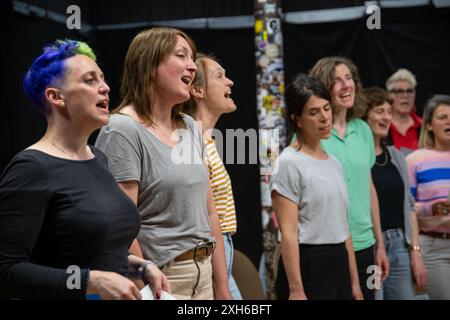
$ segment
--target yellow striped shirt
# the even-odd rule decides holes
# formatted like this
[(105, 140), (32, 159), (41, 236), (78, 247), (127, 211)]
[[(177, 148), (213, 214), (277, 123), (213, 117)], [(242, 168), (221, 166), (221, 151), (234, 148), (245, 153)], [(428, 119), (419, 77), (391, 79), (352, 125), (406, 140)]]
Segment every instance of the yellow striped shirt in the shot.
[(217, 151), (214, 139), (210, 139), (206, 141), (206, 151), (205, 161), (208, 168), (212, 191), (213, 196), (220, 221), (222, 233), (235, 233), (237, 229), (237, 223), (235, 211), (235, 206), (231, 183), (230, 178), (220, 157)]

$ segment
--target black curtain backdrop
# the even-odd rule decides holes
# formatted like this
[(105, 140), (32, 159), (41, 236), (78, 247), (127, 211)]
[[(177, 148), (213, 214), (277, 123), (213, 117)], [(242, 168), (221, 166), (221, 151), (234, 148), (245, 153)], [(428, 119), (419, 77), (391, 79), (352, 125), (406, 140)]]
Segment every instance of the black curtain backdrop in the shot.
[[(437, 9), (433, 7), (382, 9), (381, 30), (367, 30), (365, 19), (342, 22), (303, 25), (283, 24), (284, 42), (285, 70), (287, 82), (298, 72), (307, 72), (320, 57), (338, 54), (351, 58), (359, 68), (364, 85), (368, 86), (377, 85), (383, 87), (386, 78), (399, 67), (406, 67), (416, 74), (418, 80), (417, 95), (418, 111), (421, 112), (425, 100), (433, 93), (450, 93), (450, 9)], [(1, 76), (4, 84), (1, 88), (0, 138), (0, 172), (4, 168), (14, 154), (35, 142), (44, 134), (46, 125), (44, 118), (35, 110), (25, 96), (21, 82), (26, 69), (41, 51), (42, 46), (59, 38), (73, 38), (88, 41), (98, 55), (98, 61), (111, 87), (111, 108), (119, 103), (119, 89), (122, 66), (127, 48), (132, 39), (141, 29), (131, 29), (108, 31), (93, 31), (87, 34), (68, 30), (65, 25), (43, 18), (28, 16), (13, 12), (12, 0), (2, 0), (0, 6), (1, 34), (4, 44), (1, 48)], [(233, 97), (238, 107), (236, 112), (222, 117), (218, 124), (218, 129), (257, 128), (254, 46), (254, 28), (226, 30), (184, 30), (193, 37), (200, 51), (215, 54), (221, 61), (234, 83)], [(88, 7), (82, 19), (93, 25), (119, 22), (119, 18), (131, 20), (122, 22), (142, 21), (141, 17), (163, 20), (200, 17), (244, 15), (252, 15), (251, 1), (233, 0), (213, 3), (222, 3), (219, 7), (211, 5), (211, 1), (184, 1), (182, 5), (176, 5), (173, 0), (157, 3), (163, 7), (138, 10), (140, 1), (134, 1), (132, 6), (119, 6), (100, 1), (29, 1), (64, 14), (68, 4), (77, 4)], [(236, 247), (250, 257), (253, 262), (258, 265), (262, 249), (259, 179), (259, 169), (257, 165), (244, 165), (232, 164), (227, 166), (233, 183), (238, 217), (238, 232), (234, 238)], [(290, 1), (286, 1), (285, 9), (299, 10)], [(114, 20), (108, 20), (108, 6), (114, 6), (110, 16)], [(313, 4), (308, 0), (303, 3), (313, 8)]]
[(421, 7), (381, 9), (381, 29), (369, 30), (366, 25), (366, 18), (352, 21), (302, 25), (284, 24), (284, 46), (286, 79), (288, 83), (297, 72), (308, 72), (320, 58), (332, 55), (341, 55), (349, 58), (357, 65), (364, 87), (379, 86), (384, 88), (386, 79), (399, 68), (406, 68), (415, 74), (418, 82), (417, 91), (417, 110), (421, 115), (425, 101), (433, 94), (450, 94), (450, 27), (450, 12), (448, 8), (439, 10), (431, 6)]

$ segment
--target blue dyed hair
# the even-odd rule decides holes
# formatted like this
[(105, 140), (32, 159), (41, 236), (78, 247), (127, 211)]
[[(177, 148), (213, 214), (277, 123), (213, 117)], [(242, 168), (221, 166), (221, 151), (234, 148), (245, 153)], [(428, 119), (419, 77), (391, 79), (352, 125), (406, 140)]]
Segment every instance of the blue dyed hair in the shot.
[(40, 112), (45, 113), (45, 106), (44, 95), (45, 89), (55, 81), (62, 79), (64, 77), (65, 69), (65, 65), (64, 61), (69, 58), (78, 54), (82, 54), (87, 56), (96, 61), (96, 57), (93, 51), (86, 43), (72, 40), (57, 40), (52, 44), (43, 48), (44, 53), (37, 58), (32, 64), (24, 77), (23, 86), (30, 99)]

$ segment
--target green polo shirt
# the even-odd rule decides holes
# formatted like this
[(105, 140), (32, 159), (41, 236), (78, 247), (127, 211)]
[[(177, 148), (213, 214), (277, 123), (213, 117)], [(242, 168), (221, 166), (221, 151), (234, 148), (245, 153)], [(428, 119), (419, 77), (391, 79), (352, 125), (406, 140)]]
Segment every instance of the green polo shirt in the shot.
[(322, 140), (322, 146), (326, 152), (336, 157), (343, 167), (345, 181), (348, 189), (349, 199), (349, 225), (355, 251), (363, 250), (373, 245), (375, 241), (372, 225), (370, 202), (370, 186), (371, 168), (375, 162), (374, 143), (372, 132), (366, 122), (359, 119), (354, 119), (347, 123), (347, 129), (344, 139), (340, 138), (336, 130), (332, 128), (332, 134), (328, 140)]

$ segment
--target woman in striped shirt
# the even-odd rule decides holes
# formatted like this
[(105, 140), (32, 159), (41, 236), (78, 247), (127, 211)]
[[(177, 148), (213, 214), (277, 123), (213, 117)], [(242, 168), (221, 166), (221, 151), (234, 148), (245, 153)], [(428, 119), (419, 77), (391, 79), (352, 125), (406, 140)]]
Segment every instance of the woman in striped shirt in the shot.
[(220, 157), (216, 147), (216, 143), (212, 136), (214, 129), (216, 123), (222, 114), (232, 112), (236, 110), (236, 106), (231, 96), (231, 89), (233, 82), (225, 74), (225, 70), (214, 57), (200, 54), (197, 57), (196, 63), (198, 70), (191, 89), (191, 98), (184, 111), (196, 119), (200, 124), (206, 145), (206, 149), (205, 162), (207, 166), (211, 185), (212, 193), (219, 218), (223, 235), (230, 291), (235, 300), (241, 300), (242, 298), (231, 272), (232, 268), (233, 248), (232, 235), (236, 232), (237, 226), (233, 193), (230, 178)]
[(418, 216), (421, 236), (420, 240), (425, 264), (428, 270), (428, 280), (427, 291), (431, 299), (450, 299), (450, 288), (448, 280), (450, 276), (450, 203), (448, 197), (450, 189), (450, 95), (436, 95), (428, 101), (424, 112), (421, 133), (419, 141), (420, 149), (412, 153), (406, 158), (408, 167), (412, 193), (416, 201), (416, 209)]

